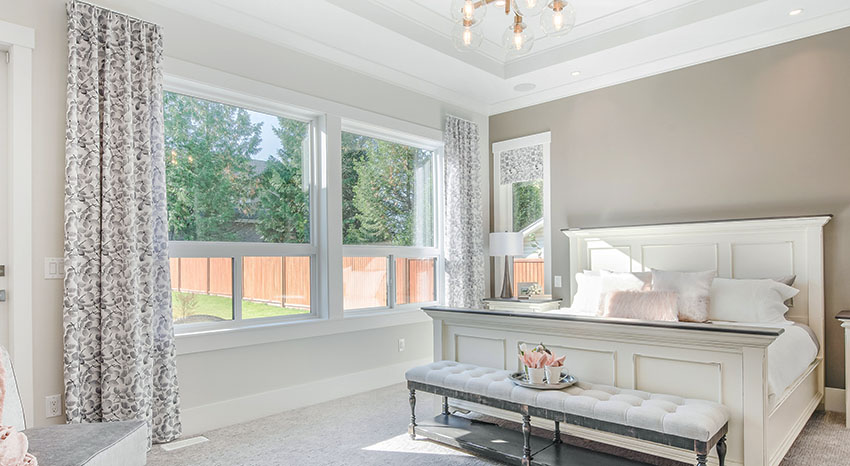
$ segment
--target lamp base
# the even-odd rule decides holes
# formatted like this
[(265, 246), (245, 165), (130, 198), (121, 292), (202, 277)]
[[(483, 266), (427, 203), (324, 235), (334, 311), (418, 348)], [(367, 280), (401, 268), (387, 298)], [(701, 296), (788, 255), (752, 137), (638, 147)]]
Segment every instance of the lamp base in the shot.
[(504, 269), (503, 286), (501, 292), (500, 299), (510, 299), (514, 298), (513, 293), (513, 287), (510, 270), (510, 256), (505, 255), (505, 260)]

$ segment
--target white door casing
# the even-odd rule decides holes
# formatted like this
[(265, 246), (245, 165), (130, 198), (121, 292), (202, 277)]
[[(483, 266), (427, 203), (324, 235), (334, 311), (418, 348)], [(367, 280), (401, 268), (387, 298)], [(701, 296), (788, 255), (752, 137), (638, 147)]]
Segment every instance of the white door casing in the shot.
[[(5, 172), (0, 175), (0, 182), (7, 186), (3, 191), (6, 217), (0, 223), (6, 242), (7, 255), (5, 285), (8, 292), (5, 307), (8, 324), (8, 350), (15, 368), (17, 382), (22, 399), (25, 417), (30, 420), (34, 419), (32, 284), (33, 280), (32, 223), (32, 54), (35, 43), (35, 29), (0, 21), (0, 48), (8, 52), (5, 88), (0, 90), (6, 96), (5, 115), (6, 119), (5, 150)], [(2, 61), (7, 59), (3, 52)]]

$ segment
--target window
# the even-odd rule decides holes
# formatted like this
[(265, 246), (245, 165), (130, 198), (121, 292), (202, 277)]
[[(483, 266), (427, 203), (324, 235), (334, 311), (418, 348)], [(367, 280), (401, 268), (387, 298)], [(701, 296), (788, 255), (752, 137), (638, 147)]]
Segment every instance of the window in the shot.
[(310, 315), (315, 275), (313, 269), (316, 248), (312, 237), (313, 141), (312, 122), (166, 91), (164, 98), (166, 176), (173, 305), (175, 324), (199, 323)]
[(436, 281), (439, 255), (437, 229), (436, 150), (355, 132), (344, 131), (342, 135), (343, 249), (343, 300), (345, 310), (384, 308), (392, 308), (403, 305), (437, 301)]

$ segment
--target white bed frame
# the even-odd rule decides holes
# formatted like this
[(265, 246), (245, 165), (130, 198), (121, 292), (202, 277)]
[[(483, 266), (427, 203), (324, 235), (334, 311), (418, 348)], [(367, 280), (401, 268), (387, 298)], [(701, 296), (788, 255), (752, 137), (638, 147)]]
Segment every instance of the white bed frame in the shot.
[[(676, 324), (672, 327), (625, 325), (585, 318), (540, 319), (518, 314), (498, 315), (437, 309), (425, 310), (434, 320), (435, 358), (503, 368), (518, 368), (516, 346), (523, 342), (535, 344), (542, 341), (557, 353), (566, 354), (569, 370), (582, 380), (659, 393), (668, 393), (720, 402), (730, 409), (727, 465), (774, 466), (779, 464), (815, 409), (822, 405), (824, 390), (824, 326), (823, 227), (831, 218), (827, 216), (747, 220), (565, 230), (570, 239), (571, 297), (576, 289), (574, 274), (583, 270), (646, 271), (650, 268), (685, 271), (715, 270), (721, 278), (767, 278), (797, 274), (795, 285), (800, 291), (786, 316), (811, 327), (820, 343), (818, 358), (785, 392), (768, 398), (767, 347), (777, 336), (709, 331), (710, 324)], [(691, 453), (572, 426), (567, 433), (690, 463)], [(453, 405), (512, 419), (509, 414), (457, 401)]]

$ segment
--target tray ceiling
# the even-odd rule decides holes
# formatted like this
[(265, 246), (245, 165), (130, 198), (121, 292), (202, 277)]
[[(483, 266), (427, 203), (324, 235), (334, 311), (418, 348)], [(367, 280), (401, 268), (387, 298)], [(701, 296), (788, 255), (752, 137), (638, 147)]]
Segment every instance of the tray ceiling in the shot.
[[(488, 115), (536, 104), (848, 26), (850, 26), (850, 3), (845, 0), (572, 0), (577, 12), (576, 28), (563, 38), (544, 38), (535, 19), (528, 21), (537, 39), (530, 54), (508, 60), (498, 41), (511, 21), (498, 6), (490, 6), (481, 28), (485, 39), (476, 52), (460, 52), (453, 47), (451, 35), (453, 23), (449, 15), (450, 0), (315, 0), (297, 1), (242, 0), (235, 2), (224, 0), (151, 0), (162, 5), (318, 57), (383, 80)], [(799, 15), (788, 15), (794, 9), (804, 9)]]

